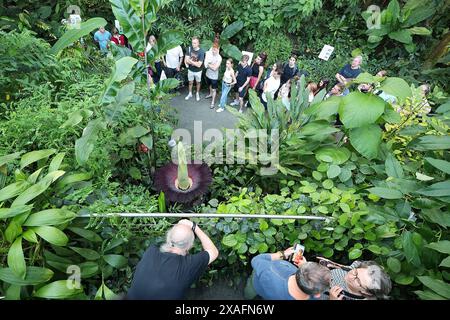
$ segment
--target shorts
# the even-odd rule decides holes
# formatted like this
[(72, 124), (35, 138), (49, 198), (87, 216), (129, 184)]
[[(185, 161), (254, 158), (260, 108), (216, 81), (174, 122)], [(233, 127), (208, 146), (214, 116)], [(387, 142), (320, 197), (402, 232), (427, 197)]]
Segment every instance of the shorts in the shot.
[(239, 89), (242, 85), (243, 84), (236, 84), (233, 88), (234, 92), (239, 93), (239, 97), (242, 98), (244, 98), (247, 92), (247, 87), (246, 87), (240, 92), (238, 91)]
[(204, 78), (206, 78), (206, 82), (207, 86), (211, 86), (213, 90), (214, 89), (218, 89), (218, 79), (211, 79), (207, 76)]
[(190, 70), (188, 70), (188, 81), (194, 81), (194, 80), (199, 83), (201, 82), (202, 71), (196, 72), (194, 72)]

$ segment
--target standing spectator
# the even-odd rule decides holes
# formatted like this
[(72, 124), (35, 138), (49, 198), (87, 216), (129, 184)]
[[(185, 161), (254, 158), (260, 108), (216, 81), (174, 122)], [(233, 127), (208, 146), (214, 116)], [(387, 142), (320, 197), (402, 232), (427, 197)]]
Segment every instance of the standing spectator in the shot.
[(261, 96), (262, 92), (263, 92), (264, 86), (265, 81), (269, 78), (276, 69), (281, 69), (282, 67), (280, 64), (274, 63), (271, 68), (267, 70), (265, 75), (264, 78), (259, 81), (256, 87), (256, 90), (259, 96)]
[[(158, 60), (155, 60), (155, 67), (156, 71), (153, 75), (153, 77), (152, 77), (155, 84), (159, 82), (161, 77), (162, 71), (162, 64), (160, 59), (156, 59)], [(154, 35), (150, 35), (149, 38), (148, 43), (146, 49), (147, 54), (157, 43), (156, 37)]]
[(215, 42), (210, 50), (206, 53), (205, 58), (206, 78), (206, 82), (209, 87), (209, 94), (204, 98), (212, 98), (210, 109), (214, 109), (214, 107), (218, 86), (219, 70), (222, 60), (222, 58), (219, 53), (219, 46), (218, 42)]
[(233, 61), (230, 57), (226, 62), (226, 69), (223, 76), (222, 87), (221, 97), (219, 105), (219, 108), (215, 111), (219, 113), (223, 112), (227, 101), (228, 94), (231, 89), (231, 87), (237, 83), (236, 77), (233, 68)]
[(243, 112), (244, 98), (246, 94), (247, 86), (249, 84), (252, 73), (252, 68), (248, 65), (249, 55), (243, 55), (241, 60), (238, 66), (238, 69), (236, 77), (237, 83), (234, 88), (235, 94), (235, 100), (229, 105), (233, 106), (240, 105), (239, 112), (241, 113)]
[(281, 84), (282, 84), (286, 83), (290, 78), (291, 80), (294, 76), (298, 75), (299, 70), (296, 64), (297, 59), (296, 55), (292, 54), (288, 61), (289, 62), (284, 64), (282, 74), (281, 80)]
[(265, 52), (261, 52), (256, 58), (253, 63), (251, 67), (252, 69), (252, 75), (249, 84), (250, 88), (254, 89), (256, 88), (264, 73), (264, 65), (267, 58), (267, 54)]
[(185, 100), (189, 100), (192, 96), (192, 90), (194, 79), (196, 82), (196, 100), (200, 101), (201, 78), (202, 76), (202, 66), (205, 59), (205, 52), (200, 47), (200, 40), (196, 37), (192, 37), (192, 45), (187, 50), (185, 57), (185, 63), (188, 69), (189, 93), (185, 98)]
[(116, 27), (115, 26), (112, 30), (112, 36), (111, 41), (115, 43), (118, 46), (125, 46), (125, 37), (119, 33)]
[(182, 49), (180, 45), (168, 50), (165, 56), (162, 61), (165, 67), (165, 71), (167, 78), (174, 78), (178, 72), (180, 72), (184, 54)]
[(255, 293), (264, 299), (273, 300), (316, 300), (321, 297), (321, 293), (328, 289), (330, 285), (330, 271), (326, 267), (314, 262), (307, 262), (304, 257), (300, 262), (298, 268), (293, 264), (285, 260), (293, 253), (293, 247), (284, 251), (270, 254), (267, 253), (258, 255), (252, 259), (251, 264), (254, 270), (250, 279), (246, 294), (250, 299), (250, 295), (255, 295)]
[(275, 69), (277, 70), (273, 71), (271, 76), (265, 81), (264, 86), (263, 92), (261, 96), (261, 101), (266, 109), (267, 109), (268, 96), (270, 96), (273, 100), (274, 98), (276, 93), (280, 87), (281, 79), (282, 74), (280, 69)]
[[(353, 79), (354, 79), (361, 73), (361, 69), (360, 66), (362, 62), (362, 56), (358, 56), (353, 59), (351, 64), (346, 65), (336, 74), (336, 78), (340, 84), (344, 85), (346, 88), (350, 83)], [(343, 93), (343, 95), (348, 95), (349, 91), (347, 87)]]
[[(126, 298), (130, 300), (158, 300), (181, 299), (185, 298), (186, 292), (190, 287), (206, 270), (207, 266), (213, 262), (218, 256), (219, 252), (214, 244), (206, 234), (194, 223), (188, 220), (182, 219), (167, 233), (166, 239), (166, 243), (159, 248), (153, 245), (148, 248), (139, 262), (136, 268), (131, 285)], [(196, 235), (199, 239), (203, 248), (201, 252), (191, 255), (187, 254), (193, 246)]]
[(105, 27), (100, 27), (98, 31), (94, 33), (94, 41), (97, 42), (102, 53), (104, 53), (104, 54), (108, 52), (109, 44), (109, 43), (111, 39), (111, 33), (103, 28)]

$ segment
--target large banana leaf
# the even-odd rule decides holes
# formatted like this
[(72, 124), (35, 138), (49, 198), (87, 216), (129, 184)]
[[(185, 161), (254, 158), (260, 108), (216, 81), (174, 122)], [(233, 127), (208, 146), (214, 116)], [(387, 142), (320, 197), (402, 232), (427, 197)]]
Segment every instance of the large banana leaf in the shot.
[(94, 144), (97, 139), (98, 134), (101, 130), (106, 128), (106, 124), (103, 122), (102, 118), (97, 118), (97, 119), (90, 121), (87, 126), (83, 131), (82, 137), (76, 140), (75, 145), (75, 153), (77, 162), (82, 165), (87, 161), (90, 155), (94, 148)]
[(107, 22), (104, 18), (96, 17), (97, 18), (92, 18), (86, 21), (87, 22), (82, 22), (79, 29), (72, 29), (65, 32), (63, 36), (57, 41), (51, 49), (51, 53), (56, 55), (58, 52), (67, 47), (82, 37), (87, 35), (94, 30), (102, 27), (106, 26)]
[(161, 34), (158, 39), (157, 43), (147, 54), (147, 62), (151, 65), (158, 59), (165, 55), (167, 51), (183, 43), (183, 33), (179, 31), (174, 30), (170, 30)]
[(131, 71), (133, 67), (138, 61), (138, 60), (132, 57), (124, 57), (116, 61), (113, 73), (106, 83), (103, 93), (100, 97), (100, 103), (103, 105), (107, 105), (113, 103), (120, 89), (120, 82), (126, 78), (127, 78)]
[(241, 21), (235, 21), (235, 22), (229, 25), (222, 31), (221, 36), (220, 35), (221, 40), (227, 40), (229, 39), (238, 33), (244, 26), (243, 22)]
[(242, 52), (235, 46), (229, 43), (226, 43), (222, 45), (222, 48), (224, 55), (232, 58), (239, 61), (242, 57)]

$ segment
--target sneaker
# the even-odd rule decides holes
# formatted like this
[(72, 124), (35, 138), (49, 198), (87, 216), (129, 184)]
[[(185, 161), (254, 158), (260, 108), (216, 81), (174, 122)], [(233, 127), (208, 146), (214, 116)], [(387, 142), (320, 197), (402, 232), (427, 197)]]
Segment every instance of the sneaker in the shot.
[(200, 101), (200, 97), (199, 93), (196, 93), (196, 101)]
[(205, 99), (209, 99), (213, 97), (212, 96), (211, 94), (207, 94), (209, 95), (205, 96)]
[(211, 104), (210, 107), (210, 109), (214, 109), (215, 108), (214, 104)]
[(239, 109), (239, 113), (243, 113), (243, 109)]
[(235, 106), (239, 105), (239, 101), (234, 100), (230, 105), (231, 106)]
[(185, 98), (185, 100), (189, 100), (192, 96), (192, 93), (189, 93)]
[(218, 113), (225, 111), (224, 110), (224, 108), (219, 108), (215, 111)]

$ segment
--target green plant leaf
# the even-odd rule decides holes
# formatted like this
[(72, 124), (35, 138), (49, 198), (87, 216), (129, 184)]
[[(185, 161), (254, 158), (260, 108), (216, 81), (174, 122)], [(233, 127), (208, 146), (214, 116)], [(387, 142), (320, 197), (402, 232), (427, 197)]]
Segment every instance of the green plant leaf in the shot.
[(354, 249), (351, 250), (348, 255), (349, 259), (354, 260), (355, 260), (361, 256), (362, 254), (362, 250), (354, 248)]
[(76, 286), (68, 287), (69, 280), (59, 280), (53, 282), (38, 289), (33, 295), (34, 297), (52, 299), (63, 299), (72, 298), (84, 292), (81, 286), (78, 289)]
[(239, 242), (236, 239), (234, 234), (230, 234), (225, 236), (224, 237), (222, 240), (222, 244), (226, 246), (227, 247), (233, 247)]
[(445, 267), (450, 268), (450, 256), (446, 257), (448, 258), (443, 259), (439, 266), (441, 267)]
[(222, 46), (223, 54), (236, 60), (239, 61), (242, 59), (242, 52), (235, 46), (229, 43), (227, 43)]
[[(130, 91), (134, 91), (134, 85), (124, 86), (126, 88), (121, 93), (121, 97), (119, 94), (121, 88), (119, 84), (122, 81), (127, 78), (134, 66), (138, 61), (138, 60), (132, 57), (127, 56), (120, 59), (116, 61), (111, 77), (107, 81), (104, 88), (103, 92), (100, 96), (99, 101), (102, 105), (106, 105), (116, 103), (114, 102), (122, 103), (126, 102), (130, 93)], [(119, 101), (116, 100), (119, 99)]]
[(450, 149), (450, 136), (425, 135), (415, 139), (410, 142), (408, 146), (413, 149), (420, 151), (426, 151), (431, 150), (433, 151)]
[(31, 205), (25, 205), (21, 206), (16, 206), (12, 208), (0, 208), (0, 219), (4, 219), (13, 217), (23, 213), (28, 212), (32, 209), (33, 206)]
[(15, 199), (11, 206), (12, 207), (18, 206), (22, 206), (26, 204), (47, 190), (52, 183), (60, 177), (65, 174), (65, 171), (57, 170), (59, 171), (54, 171), (49, 173), (36, 184), (35, 184), (24, 191)]
[(313, 116), (316, 120), (327, 120), (333, 115), (337, 114), (338, 112), (342, 97), (340, 97), (332, 96), (332, 97), (314, 105), (313, 105), (305, 110), (305, 114)]
[(395, 273), (399, 273), (401, 270), (401, 263), (398, 259), (391, 257), (390, 256), (387, 260), (387, 264), (390, 270), (394, 272)]
[(26, 226), (37, 226), (54, 225), (58, 225), (66, 223), (74, 219), (78, 215), (66, 209), (47, 209), (49, 210), (44, 210), (30, 215), (23, 225)]
[(371, 94), (366, 94), (359, 92), (353, 92), (342, 98), (339, 108), (339, 113), (340, 119), (347, 129), (356, 128), (368, 125), (374, 124), (383, 113), (385, 109), (385, 102), (378, 96)]
[(30, 164), (40, 160), (43, 159), (47, 158), (51, 155), (55, 153), (57, 151), (54, 149), (48, 149), (44, 150), (41, 150), (29, 152), (25, 154), (21, 157), (20, 165), (21, 169), (22, 169)]
[(413, 238), (413, 234), (409, 231), (405, 231), (402, 235), (402, 242), (403, 250), (408, 262), (417, 267), (419, 267), (421, 262), (418, 249), (414, 243)]
[(22, 237), (29, 242), (34, 243), (38, 243), (38, 239), (36, 234), (33, 230), (29, 229), (22, 234)]
[(42, 238), (48, 242), (54, 245), (59, 246), (65, 246), (68, 242), (68, 238), (65, 234), (65, 233), (58, 229), (54, 227), (48, 226), (40, 226), (38, 227), (34, 227), (31, 229)]
[[(143, 52), (145, 48), (144, 47), (144, 36), (142, 22), (138, 14), (137, 15), (130, 2), (131, 1), (119, 0), (110, 0), (111, 5), (114, 16), (118, 20), (120, 24), (123, 29), (124, 33), (128, 40), (131, 45), (136, 52)], [(144, 29), (148, 30), (149, 25), (145, 25)]]
[(352, 129), (350, 130), (349, 135), (351, 145), (362, 155), (367, 158), (370, 159), (376, 158), (378, 156), (379, 148), (381, 142), (382, 132), (378, 125), (373, 124), (358, 128)]
[(425, 157), (424, 159), (428, 162), (434, 167), (440, 170), (445, 173), (450, 175), (450, 162), (444, 160)]
[(341, 168), (339, 166), (332, 164), (327, 171), (327, 177), (330, 179), (332, 179), (340, 175), (341, 172)]
[(431, 291), (427, 290), (425, 291), (414, 291), (419, 297), (420, 299), (425, 300), (446, 300), (445, 298)]
[(22, 286), (29, 285), (37, 285), (48, 281), (52, 278), (54, 273), (52, 270), (44, 268), (32, 266), (27, 266), (25, 276), (23, 279), (19, 277), (13, 272), (11, 268), (0, 268), (0, 280), (10, 284)]
[(92, 178), (92, 174), (90, 173), (84, 172), (82, 173), (76, 173), (64, 176), (57, 184), (56, 187), (58, 189), (62, 189), (68, 185), (79, 182), (88, 180)]
[(448, 240), (442, 240), (440, 241), (431, 243), (425, 246), (427, 247), (442, 253), (450, 254), (450, 241)]
[(16, 152), (11, 154), (5, 155), (0, 157), (0, 167), (1, 167), (6, 164), (18, 158), (24, 152)]
[(386, 199), (399, 199), (403, 198), (403, 194), (401, 191), (393, 189), (378, 187), (375, 187), (367, 189), (367, 191), (380, 197)]
[(22, 237), (18, 237), (13, 243), (9, 249), (7, 258), (7, 262), (9, 267), (13, 272), (16, 275), (21, 279), (25, 279), (27, 266), (26, 265), (26, 264), (22, 247)]
[(114, 267), (119, 269), (124, 267), (127, 265), (128, 261), (124, 256), (120, 255), (112, 254), (107, 254), (109, 255), (104, 255), (103, 258), (107, 263), (113, 267)]
[(400, 274), (399, 275), (395, 277), (395, 282), (401, 285), (409, 285), (414, 282), (414, 277), (410, 275)]
[(400, 42), (404, 44), (411, 44), (412, 42), (412, 38), (411, 33), (410, 31), (406, 29), (402, 29), (402, 30), (395, 31), (388, 34), (388, 37), (392, 39)]
[(21, 180), (23, 181), (18, 181), (7, 186), (0, 190), (0, 202), (14, 197), (20, 194), (28, 188), (29, 188), (31, 184), (27, 181), (25, 180)]
[(63, 152), (59, 153), (58, 153), (52, 160), (49, 166), (48, 171), (49, 173), (55, 171), (57, 171), (60, 167), (62, 163), (63, 159), (65, 155), (65, 153)]
[(382, 83), (380, 89), (388, 94), (392, 95), (399, 99), (401, 101), (403, 101), (408, 97), (412, 96), (412, 92), (411, 89), (406, 81), (401, 78), (395, 77), (389, 77), (384, 81)]
[(98, 253), (94, 250), (86, 248), (72, 247), (68, 247), (83, 257), (88, 260), (96, 260), (100, 258), (100, 254)]
[(106, 26), (107, 22), (104, 18), (96, 17), (81, 23), (79, 29), (71, 29), (65, 32), (61, 38), (53, 45), (50, 52), (55, 55), (60, 51), (73, 43), (82, 37), (87, 35), (94, 30), (102, 27)]
[(424, 27), (415, 27), (407, 29), (411, 34), (418, 35), (427, 36), (432, 34), (432, 31)]
[(346, 162), (350, 157), (351, 156), (351, 152), (347, 149), (343, 147), (337, 148), (339, 147), (323, 147), (315, 151), (315, 156), (318, 161), (331, 162), (336, 165), (340, 165)]
[(402, 178), (404, 177), (404, 173), (402, 167), (400, 163), (392, 154), (388, 154), (386, 158), (385, 163), (386, 172), (389, 177)]
[(417, 193), (433, 197), (441, 197), (450, 196), (450, 180), (447, 180), (447, 181), (436, 183), (430, 186), (421, 189), (417, 191)]
[(235, 21), (229, 25), (222, 31), (221, 36), (220, 35), (221, 40), (227, 40), (229, 39), (238, 33), (244, 27), (244, 23), (241, 21)]
[(450, 299), (450, 284), (446, 283), (441, 280), (435, 279), (428, 276), (418, 276), (419, 281), (423, 283), (424, 285), (438, 294), (446, 298), (446, 299)]
[(75, 145), (75, 153), (76, 159), (78, 164), (82, 165), (86, 163), (90, 155), (94, 148), (94, 143), (96, 142), (98, 134), (101, 130), (106, 128), (106, 124), (102, 120), (101, 118), (97, 118), (97, 119), (90, 121), (86, 127), (83, 131), (82, 137), (76, 140)]
[(68, 230), (92, 242), (101, 242), (102, 240), (102, 238), (96, 233), (90, 230), (88, 230), (76, 227), (69, 227)]

